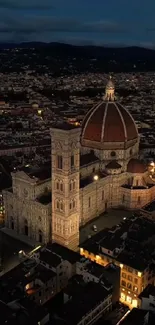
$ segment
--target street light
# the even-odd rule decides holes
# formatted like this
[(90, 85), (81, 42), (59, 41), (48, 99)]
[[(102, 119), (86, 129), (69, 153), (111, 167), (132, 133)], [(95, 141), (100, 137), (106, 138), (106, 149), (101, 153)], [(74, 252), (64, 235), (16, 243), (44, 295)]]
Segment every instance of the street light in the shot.
[(93, 181), (97, 181), (99, 179), (98, 175), (94, 175), (93, 179), (95, 180)]

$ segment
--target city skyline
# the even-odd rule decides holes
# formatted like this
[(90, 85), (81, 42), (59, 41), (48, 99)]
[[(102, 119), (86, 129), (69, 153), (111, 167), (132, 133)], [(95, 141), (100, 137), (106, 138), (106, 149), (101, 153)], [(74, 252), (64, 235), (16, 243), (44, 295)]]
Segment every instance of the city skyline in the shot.
[(155, 48), (154, 35), (155, 32), (154, 17), (155, 4), (153, 0), (149, 0), (149, 7), (146, 2), (142, 3), (140, 0), (134, 1), (128, 1), (122, 0), (106, 2), (99, 0), (95, 2), (93, 0), (77, 1), (66, 0), (65, 2), (61, 0), (54, 1), (46, 0), (45, 1), (39, 0), (26, 1), (12, 0), (1, 0), (0, 5), (1, 20), (0, 27), (0, 42), (21, 42), (34, 41), (57, 42), (61, 42), (82, 45), (99, 45), (120, 46), (133, 45), (151, 48)]

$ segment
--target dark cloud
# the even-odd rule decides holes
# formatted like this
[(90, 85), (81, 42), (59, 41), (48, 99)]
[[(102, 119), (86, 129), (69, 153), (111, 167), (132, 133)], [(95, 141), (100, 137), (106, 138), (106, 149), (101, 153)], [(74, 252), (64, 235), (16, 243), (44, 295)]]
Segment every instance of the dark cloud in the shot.
[(127, 29), (117, 23), (108, 21), (103, 21), (87, 23), (83, 23), (79, 21), (72, 19), (57, 19), (51, 16), (27, 15), (23, 17), (10, 15), (4, 16), (1, 18), (0, 27), (0, 33), (9, 33), (11, 32), (23, 34), (28, 33), (26, 34), (45, 32), (55, 32), (86, 33), (120, 33), (127, 32)]
[(0, 8), (11, 9), (40, 9), (48, 9), (53, 8), (52, 1), (53, 0), (0, 0)]

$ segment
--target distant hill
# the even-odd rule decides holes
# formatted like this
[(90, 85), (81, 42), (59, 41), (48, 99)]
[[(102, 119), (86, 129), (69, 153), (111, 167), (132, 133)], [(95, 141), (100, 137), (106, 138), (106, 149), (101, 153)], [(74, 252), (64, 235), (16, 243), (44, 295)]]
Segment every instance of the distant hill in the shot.
[(20, 71), (23, 69), (23, 66), (29, 66), (30, 70), (36, 69), (40, 73), (45, 73), (45, 70), (51, 71), (55, 76), (66, 74), (80, 73), (95, 72), (107, 72), (111, 71), (116, 72), (134, 72), (138, 71), (143, 72), (155, 70), (155, 50), (138, 47), (118, 47), (114, 48), (105, 46), (79, 46), (60, 43), (29, 42), (28, 42), (18, 44), (10, 43), (0, 43), (0, 52), (6, 49), (21, 49), (13, 53), (14, 58), (12, 66), (10, 63), (10, 52), (1, 56), (1, 61), (0, 72)]
[(155, 50), (151, 49), (144, 48), (138, 47), (118, 47), (114, 48), (110, 47), (92, 46), (79, 46), (53, 42), (54, 43), (34, 42), (25, 42), (23, 43), (0, 43), (0, 49), (8, 49), (19, 48), (28, 49), (33, 48), (44, 49), (48, 50), (52, 49), (53, 52), (62, 55), (80, 56), (99, 57), (110, 57), (114, 59), (121, 58), (125, 61), (125, 60), (134, 58), (137, 59), (144, 59), (155, 58)]

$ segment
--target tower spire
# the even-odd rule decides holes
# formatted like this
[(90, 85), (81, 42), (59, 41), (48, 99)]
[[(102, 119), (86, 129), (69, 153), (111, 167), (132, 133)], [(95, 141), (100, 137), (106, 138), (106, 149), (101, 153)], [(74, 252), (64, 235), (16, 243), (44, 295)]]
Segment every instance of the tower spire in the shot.
[(112, 80), (112, 76), (110, 74), (109, 81), (107, 83), (105, 90), (105, 95), (103, 99), (107, 101), (114, 101), (115, 99), (115, 88), (114, 84)]

